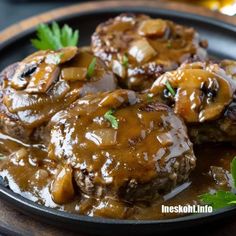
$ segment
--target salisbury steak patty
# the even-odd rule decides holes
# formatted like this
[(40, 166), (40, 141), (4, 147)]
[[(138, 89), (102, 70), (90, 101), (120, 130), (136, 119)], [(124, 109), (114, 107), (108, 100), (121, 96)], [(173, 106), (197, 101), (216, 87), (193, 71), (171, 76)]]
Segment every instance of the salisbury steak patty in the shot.
[(208, 62), (197, 62), (184, 65), (174, 71), (165, 73), (156, 80), (149, 92), (151, 97), (155, 100), (155, 96), (158, 101), (162, 98), (162, 102), (172, 107), (175, 113), (184, 119), (188, 128), (190, 138), (194, 143), (211, 142), (231, 142), (236, 143), (236, 99), (235, 94), (236, 90), (235, 71), (236, 65), (234, 61), (227, 61), (229, 60), (218, 63)]
[[(0, 91), (0, 130), (4, 133), (8, 134), (13, 137), (17, 137), (16, 136), (20, 137), (24, 137), (24, 135), (29, 135), (19, 121), (18, 117), (14, 114), (10, 113), (6, 107), (3, 103), (3, 99), (4, 95), (2, 88)], [(0, 73), (0, 87), (3, 88), (4, 84), (8, 79), (9, 78), (13, 76), (18, 65), (17, 63), (16, 63), (9, 66)]]
[(195, 166), (195, 157), (192, 149), (192, 145), (187, 136), (186, 128), (181, 119), (176, 116), (168, 106), (157, 103), (140, 103), (137, 98), (134, 92), (126, 90), (116, 90), (116, 91), (87, 96), (78, 100), (67, 109), (56, 114), (52, 119), (50, 123), (51, 131), (51, 138), (49, 146), (49, 158), (60, 160), (73, 169), (73, 175), (80, 190), (87, 195), (101, 198), (105, 196), (116, 197), (126, 200), (130, 202), (137, 201), (144, 201), (149, 202), (154, 199), (167, 192), (188, 178), (190, 173)]
[(120, 84), (134, 90), (142, 90), (150, 87), (153, 81), (161, 74), (167, 71), (175, 69), (183, 62), (187, 60), (206, 59), (206, 53), (205, 49), (207, 45), (206, 41), (200, 41), (198, 34), (193, 28), (186, 27), (167, 20), (159, 19), (153, 19), (145, 15), (123, 14), (117, 17), (99, 25), (92, 37), (92, 49), (96, 56), (100, 57), (112, 70), (119, 78)]
[(46, 124), (55, 113), (67, 107), (77, 99), (87, 94), (116, 89), (116, 79), (101, 60), (97, 59), (92, 70), (88, 69), (94, 57), (92, 53), (73, 47), (68, 47), (57, 51), (46, 50), (37, 52), (29, 56), (20, 62), (6, 68), (0, 75), (1, 88), (0, 91), (0, 130), (4, 133), (26, 142), (31, 142), (34, 138), (38, 142)]

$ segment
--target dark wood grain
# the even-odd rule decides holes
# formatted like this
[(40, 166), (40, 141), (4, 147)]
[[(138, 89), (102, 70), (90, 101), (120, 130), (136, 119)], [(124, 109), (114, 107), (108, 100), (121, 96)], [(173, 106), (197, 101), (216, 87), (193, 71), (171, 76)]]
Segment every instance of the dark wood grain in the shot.
[[(60, 16), (61, 17), (68, 15), (90, 10), (110, 8), (114, 8), (118, 6), (142, 6), (157, 7), (162, 9), (179, 10), (177, 11), (192, 13), (214, 18), (229, 23), (236, 25), (236, 17), (229, 17), (216, 12), (213, 12), (201, 7), (197, 7), (183, 4), (165, 1), (144, 1), (137, 0), (133, 1), (100, 1), (74, 5), (67, 7), (58, 9), (27, 19), (12, 26), (1, 32), (0, 33), (0, 43), (2, 43), (22, 32), (34, 27), (40, 23), (55, 20)], [(70, 236), (75, 235), (79, 235), (45, 224), (44, 224), (16, 210), (4, 201), (0, 199), (0, 207), (1, 211), (0, 216), (0, 231), (5, 229), (5, 233), (16, 235), (35, 235), (46, 236), (55, 235), (59, 236), (64, 235)], [(236, 234), (236, 220), (232, 219), (216, 225), (194, 231), (196, 233), (205, 235), (207, 230), (207, 235), (221, 236), (234, 235)], [(184, 232), (189, 235), (190, 232)]]
[(235, 24), (236, 26), (236, 17), (232, 17), (221, 14), (217, 12), (214, 12), (202, 7), (183, 4), (184, 3), (179, 3), (161, 0), (155, 1), (133, 0), (135, 1), (100, 1), (81, 4), (77, 4), (67, 7), (61, 8), (44, 13), (30, 18), (13, 25), (0, 33), (0, 43), (1, 43), (18, 34), (37, 25), (41, 22), (45, 22), (58, 19), (57, 18), (65, 16), (69, 14), (74, 14), (86, 11), (99, 9), (114, 8), (121, 5), (124, 6), (142, 6), (157, 7), (162, 9), (179, 10), (177, 11), (187, 12), (209, 17), (215, 18), (228, 23)]
[(62, 230), (52, 226), (48, 225), (46, 225), (36, 220), (34, 220), (30, 217), (20, 212), (13, 208), (13, 207), (3, 200), (0, 200), (0, 207), (1, 211), (0, 220), (0, 230), (2, 229), (3, 233), (7, 231), (9, 235), (10, 234), (15, 235), (17, 234), (26, 236), (29, 235), (49, 236), (53, 235), (60, 236), (64, 236), (66, 232), (66, 236), (72, 236), (79, 235), (74, 233)]

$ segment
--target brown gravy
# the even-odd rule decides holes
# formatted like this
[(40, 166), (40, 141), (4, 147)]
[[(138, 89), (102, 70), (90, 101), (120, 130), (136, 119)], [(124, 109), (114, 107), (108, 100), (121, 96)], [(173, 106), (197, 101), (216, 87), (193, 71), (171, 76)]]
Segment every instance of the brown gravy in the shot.
[[(191, 175), (189, 181), (180, 186), (164, 197), (164, 199), (157, 201), (150, 206), (143, 206), (139, 205), (131, 206), (115, 202), (112, 199), (100, 201), (96, 205), (96, 199), (92, 199), (85, 196), (79, 196), (70, 203), (62, 205), (58, 205), (54, 203), (49, 192), (51, 181), (56, 172), (57, 165), (54, 161), (47, 158), (47, 151), (43, 145), (37, 145), (29, 146), (0, 133), (0, 149), (3, 156), (0, 161), (0, 175), (3, 179), (13, 191), (33, 201), (46, 206), (69, 212), (94, 216), (100, 216), (120, 218), (123, 212), (129, 210), (128, 219), (162, 219), (179, 217), (181, 215), (173, 214), (165, 214), (161, 213), (161, 205), (184, 205), (188, 204), (192, 205), (199, 202), (198, 195), (221, 188), (226, 189), (230, 187), (225, 186), (223, 187), (216, 183), (213, 178), (209, 174), (210, 166), (217, 166), (222, 167), (229, 171), (231, 159), (236, 155), (236, 148), (225, 144), (217, 145), (207, 144), (195, 147), (195, 152), (197, 159), (197, 164), (195, 169)], [(8, 153), (16, 153), (10, 155)]]

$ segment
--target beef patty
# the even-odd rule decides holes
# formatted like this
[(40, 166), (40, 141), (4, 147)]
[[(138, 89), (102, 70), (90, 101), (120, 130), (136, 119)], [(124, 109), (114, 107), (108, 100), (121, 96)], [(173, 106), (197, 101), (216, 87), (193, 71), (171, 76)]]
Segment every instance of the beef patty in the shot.
[(144, 15), (122, 14), (99, 25), (92, 37), (92, 49), (96, 56), (100, 57), (118, 77), (121, 85), (131, 89), (139, 91), (149, 88), (155, 79), (161, 74), (167, 71), (175, 69), (183, 62), (187, 60), (193, 60), (198, 59), (202, 60), (206, 59), (206, 52), (207, 42), (200, 40), (197, 32), (192, 28), (179, 25), (171, 21), (160, 19), (153, 19), (148, 16)]
[(51, 132), (51, 138), (48, 149), (50, 158), (60, 161), (72, 169), (69, 176), (73, 176), (78, 187), (85, 194), (98, 198), (107, 197), (118, 198), (130, 202), (150, 202), (168, 192), (179, 184), (188, 179), (190, 172), (194, 169), (196, 160), (193, 153), (192, 144), (189, 140), (185, 126), (181, 119), (177, 117), (174, 113), (168, 106), (158, 103), (139, 102), (139, 100), (133, 91), (125, 90), (116, 90), (116, 91), (87, 96), (78, 100), (67, 109), (56, 114), (52, 119), (49, 125)]
[(190, 138), (194, 143), (211, 142), (236, 142), (236, 102), (235, 95), (236, 87), (235, 72), (236, 65), (234, 61), (225, 60), (219, 63), (207, 62), (196, 62), (183, 65), (175, 71), (165, 73), (156, 80), (149, 92), (151, 97), (155, 100), (155, 98), (172, 107), (175, 113), (182, 117), (184, 119), (189, 131)]
[[(57, 51), (39, 51), (29, 56), (22, 61), (6, 68), (0, 75), (1, 88), (0, 93), (0, 130), (4, 133), (21, 140), (25, 142), (29, 142), (34, 139), (38, 142), (48, 121), (55, 113), (67, 107), (78, 98), (88, 94), (100, 91), (108, 91), (116, 89), (116, 80), (112, 73), (107, 68), (101, 60), (93, 60), (94, 56), (89, 52), (83, 50), (79, 50), (75, 47), (68, 47)], [(90, 68), (89, 67), (92, 61), (94, 62)]]

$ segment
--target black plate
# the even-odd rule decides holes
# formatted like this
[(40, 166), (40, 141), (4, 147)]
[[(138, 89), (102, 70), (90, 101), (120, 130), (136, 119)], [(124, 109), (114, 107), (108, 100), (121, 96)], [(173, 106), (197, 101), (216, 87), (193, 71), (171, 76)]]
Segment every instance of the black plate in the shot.
[[(44, 207), (34, 203), (14, 193), (5, 187), (0, 185), (0, 196), (5, 199), (24, 212), (32, 215), (42, 221), (72, 230), (99, 235), (126, 235), (131, 234), (140, 235), (144, 235), (170, 231), (174, 232), (177, 229), (181, 229), (191, 227), (221, 219), (236, 213), (236, 208), (233, 207), (220, 210), (211, 214), (195, 215), (169, 220), (138, 221), (132, 220), (117, 220), (98, 218), (93, 218), (85, 216), (71, 214)], [(169, 19), (182, 24), (191, 26), (198, 30), (201, 36), (209, 41), (209, 52), (213, 57), (223, 58), (236, 59), (236, 27), (213, 19), (190, 14), (172, 11), (148, 7), (117, 7), (114, 9), (94, 10), (58, 19), (58, 23), (66, 23), (73, 27), (80, 29), (80, 46), (89, 44), (91, 35), (98, 24), (120, 13), (125, 12), (143, 13), (155, 17), (159, 17)], [(17, 36), (0, 45), (0, 69), (11, 63), (21, 59), (34, 50), (30, 45), (30, 39), (34, 34), (34, 30), (32, 29)]]

